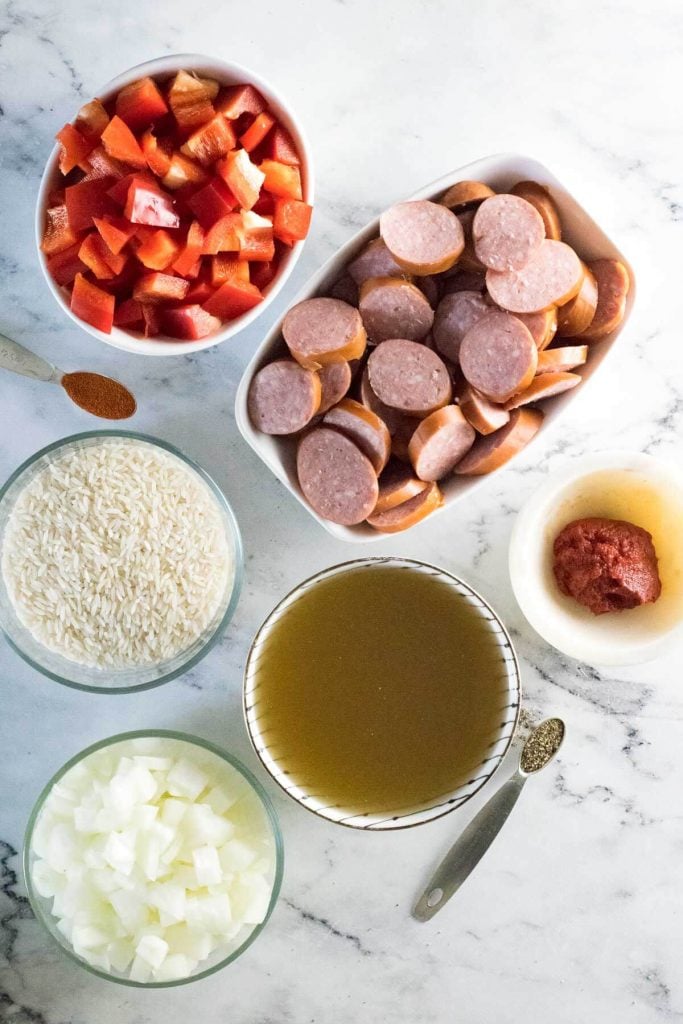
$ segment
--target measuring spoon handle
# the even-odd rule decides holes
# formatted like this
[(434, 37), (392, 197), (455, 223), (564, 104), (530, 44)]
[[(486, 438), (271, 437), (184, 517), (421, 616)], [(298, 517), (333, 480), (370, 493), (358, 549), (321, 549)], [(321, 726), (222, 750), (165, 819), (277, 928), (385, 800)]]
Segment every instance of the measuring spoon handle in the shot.
[(6, 336), (0, 334), (0, 368), (34, 379), (47, 382), (59, 383), (63, 374), (50, 363)]
[(475, 816), (453, 845), (437, 869), (427, 887), (413, 909), (413, 917), (420, 921), (426, 921), (432, 918), (457, 891), (482, 858), (506, 821), (520, 794), (526, 778), (516, 772), (493, 796)]

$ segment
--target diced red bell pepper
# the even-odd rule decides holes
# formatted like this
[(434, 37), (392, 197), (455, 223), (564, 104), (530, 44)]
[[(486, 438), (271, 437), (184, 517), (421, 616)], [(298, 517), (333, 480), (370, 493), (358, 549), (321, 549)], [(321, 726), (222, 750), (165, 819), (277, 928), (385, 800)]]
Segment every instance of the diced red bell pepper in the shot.
[(241, 223), (237, 230), (240, 243), (239, 259), (247, 261), (269, 262), (274, 258), (275, 252), (273, 230), (273, 225), (268, 219), (255, 214), (251, 211), (241, 211)]
[(84, 180), (92, 180), (105, 177), (121, 178), (128, 174), (128, 170), (121, 162), (110, 157), (102, 146), (97, 146), (90, 154), (86, 162), (86, 174)]
[(108, 248), (102, 237), (96, 232), (90, 232), (81, 244), (78, 255), (81, 260), (92, 272), (98, 279), (111, 279), (121, 273), (127, 261), (127, 257), (121, 253), (117, 254), (112, 253)]
[(127, 201), (130, 185), (134, 182), (140, 182), (146, 184), (149, 188), (159, 189), (158, 183), (152, 174), (144, 172), (138, 172), (136, 173), (129, 173), (118, 181), (109, 189), (108, 194), (120, 207), (124, 207)]
[(312, 213), (312, 207), (300, 200), (282, 198), (276, 201), (273, 224), (274, 236), (289, 245), (306, 237), (309, 229)]
[(65, 190), (61, 187), (56, 189), (51, 189), (48, 195), (47, 200), (46, 207), (49, 208), (66, 204), (65, 203)]
[(139, 246), (136, 251), (137, 259), (146, 267), (153, 270), (165, 270), (172, 264), (179, 254), (181, 246), (165, 229), (158, 229), (152, 233), (150, 237)]
[(263, 297), (259, 289), (250, 283), (243, 282), (238, 279), (229, 279), (203, 304), (203, 308), (212, 315), (219, 317), (222, 321), (231, 320), (245, 313), (261, 302)]
[(200, 76), (197, 76), (199, 81), (202, 85), (209, 100), (213, 101), (219, 93), (220, 85), (218, 81), (214, 79)]
[(134, 288), (133, 297), (143, 303), (158, 302), (169, 300), (184, 300), (190, 284), (182, 278), (158, 272), (140, 275)]
[(258, 262), (251, 265), (247, 263), (245, 265), (250, 267), (250, 279), (253, 284), (263, 292), (273, 280), (277, 271), (277, 263), (275, 259), (269, 262)]
[(277, 162), (289, 165), (296, 166), (300, 166), (300, 159), (297, 150), (289, 132), (279, 124), (271, 133), (268, 140), (269, 155), (271, 159)]
[(93, 225), (93, 218), (100, 218), (117, 212), (116, 206), (109, 194), (109, 190), (114, 184), (114, 180), (111, 176), (92, 180), (84, 180), (75, 185), (67, 187), (65, 191), (65, 200), (69, 224), (74, 233), (90, 229)]
[(123, 300), (116, 305), (113, 322), (115, 326), (134, 328), (143, 325), (144, 320), (143, 315), (142, 304), (134, 299), (131, 298)]
[(160, 309), (160, 321), (163, 332), (169, 336), (181, 340), (197, 340), (205, 337), (218, 330), (221, 326), (221, 320), (209, 314), (198, 304)]
[(265, 174), (251, 161), (245, 149), (238, 149), (231, 152), (222, 160), (216, 164), (216, 169), (236, 198), (239, 206), (246, 210), (250, 210), (256, 202), (265, 179)]
[(141, 146), (150, 170), (158, 177), (162, 177), (167, 174), (171, 163), (172, 149), (172, 143), (170, 139), (158, 139), (150, 128), (143, 135), (141, 141)]
[(72, 227), (69, 220), (66, 204), (48, 208), (46, 212), (46, 225), (40, 249), (47, 255), (54, 255), (71, 247), (78, 241), (78, 234)]
[(119, 254), (135, 233), (135, 226), (130, 224), (125, 218), (121, 217), (108, 216), (104, 218), (94, 218), (94, 223), (99, 233), (110, 251), (115, 254)]
[(193, 160), (179, 152), (174, 152), (172, 156), (166, 173), (162, 180), (163, 185), (172, 190), (177, 190), (189, 185), (202, 185), (208, 180), (209, 176), (205, 170)]
[(115, 159), (141, 170), (147, 168), (147, 162), (144, 154), (130, 128), (119, 116), (115, 115), (108, 124), (101, 136), (102, 142), (108, 154)]
[(262, 142), (276, 122), (274, 117), (265, 111), (256, 116), (250, 127), (247, 130), (240, 138), (240, 143), (247, 152), (251, 152)]
[(72, 283), (77, 273), (83, 273), (87, 269), (78, 256), (81, 242), (77, 242), (69, 248), (48, 257), (47, 262), (48, 269), (54, 281), (60, 286), (65, 286)]
[(146, 302), (141, 304), (142, 306), (144, 327), (143, 330), (145, 337), (155, 337), (161, 332), (161, 328), (159, 316), (160, 311), (158, 306), (154, 303)]
[(187, 156), (196, 160), (204, 166), (208, 166), (227, 153), (236, 145), (236, 137), (230, 122), (221, 114), (215, 116), (207, 123), (196, 130), (181, 147), (181, 152)]
[(273, 217), (275, 210), (275, 199), (272, 195), (262, 188), (257, 201), (252, 208), (252, 212), (262, 216)]
[(195, 193), (188, 201), (188, 205), (197, 219), (204, 228), (209, 229), (217, 221), (235, 209), (238, 205), (238, 201), (221, 178), (214, 177), (206, 186)]
[(168, 107), (155, 82), (149, 77), (145, 77), (121, 89), (116, 98), (116, 114), (134, 131), (140, 130), (164, 115), (168, 111)]
[(115, 306), (115, 297), (86, 279), (81, 273), (76, 273), (71, 298), (70, 306), (73, 313), (82, 320), (108, 335), (112, 329)]
[(275, 196), (302, 200), (302, 189), (299, 168), (268, 159), (262, 161), (259, 168), (265, 177), (264, 188)]
[(87, 139), (93, 142), (93, 145), (97, 144), (110, 119), (104, 106), (99, 99), (94, 99), (81, 107), (75, 120), (75, 128)]
[(220, 253), (212, 257), (211, 274), (211, 283), (214, 287), (218, 287), (231, 278), (236, 278), (244, 282), (250, 282), (250, 276), (249, 263), (245, 261), (240, 260), (238, 254), (226, 253)]
[(251, 85), (238, 85), (222, 90), (216, 103), (216, 109), (230, 120), (234, 120), (247, 112), (255, 117), (266, 109), (266, 102), (259, 92)]
[(215, 290), (212, 284), (207, 280), (200, 277), (195, 281), (192, 282), (186, 296), (186, 302), (195, 304), (203, 305), (213, 294)]
[(205, 233), (198, 221), (193, 221), (188, 230), (184, 248), (172, 265), (172, 269), (182, 277), (196, 277), (199, 272), (203, 247), (205, 240)]
[(227, 214), (218, 221), (208, 230), (203, 244), (202, 253), (208, 255), (213, 255), (219, 252), (240, 252), (240, 240), (239, 231), (242, 226), (242, 216), (238, 213), (234, 212)]
[(71, 124), (66, 124), (57, 134), (56, 138), (61, 146), (59, 162), (59, 167), (62, 174), (66, 175), (76, 166), (86, 169), (86, 159), (94, 147), (95, 143), (86, 138)]
[(177, 228), (180, 222), (180, 218), (174, 207), (174, 200), (156, 185), (152, 187), (145, 182), (137, 178), (130, 183), (124, 213), (125, 217), (132, 223), (171, 228)]
[(209, 121), (214, 117), (215, 111), (211, 101), (210, 92), (206, 84), (200, 79), (184, 71), (180, 71), (175, 77), (169, 89), (168, 98), (172, 112), (181, 131), (187, 131), (192, 130)]

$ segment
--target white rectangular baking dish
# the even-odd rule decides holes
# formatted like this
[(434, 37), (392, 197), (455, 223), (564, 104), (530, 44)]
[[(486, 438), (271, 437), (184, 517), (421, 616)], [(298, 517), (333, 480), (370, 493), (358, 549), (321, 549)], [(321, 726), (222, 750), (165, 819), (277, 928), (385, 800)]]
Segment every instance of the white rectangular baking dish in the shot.
[[(532, 445), (560, 415), (573, 396), (584, 388), (615, 344), (629, 317), (635, 297), (634, 271), (625, 257), (547, 167), (532, 158), (515, 154), (498, 154), (469, 164), (453, 171), (413, 194), (409, 199), (436, 199), (455, 182), (465, 179), (482, 180), (501, 193), (520, 180), (534, 180), (548, 187), (560, 211), (564, 238), (577, 249), (580, 256), (589, 260), (601, 257), (618, 258), (629, 270), (631, 283), (624, 320), (619, 328), (605, 339), (590, 346), (588, 363), (576, 370), (585, 379), (580, 386), (543, 403), (545, 419)], [(319, 517), (308, 504), (300, 491), (296, 474), (296, 440), (288, 437), (280, 438), (262, 434), (253, 428), (247, 412), (247, 395), (252, 376), (266, 363), (287, 353), (282, 337), (280, 320), (263, 341), (245, 370), (237, 391), (235, 409), (236, 420), (243, 437), (276, 476), (330, 534), (339, 539), (358, 542), (386, 539), (386, 535), (373, 530), (365, 524), (352, 527), (338, 526)], [(379, 217), (351, 237), (312, 277), (291, 304), (326, 292), (351, 260), (369, 240), (379, 234)], [(444, 505), (412, 530), (431, 521), (432, 516), (442, 514), (489, 477), (449, 477), (440, 483), (444, 496)], [(505, 472), (505, 465), (495, 472)]]

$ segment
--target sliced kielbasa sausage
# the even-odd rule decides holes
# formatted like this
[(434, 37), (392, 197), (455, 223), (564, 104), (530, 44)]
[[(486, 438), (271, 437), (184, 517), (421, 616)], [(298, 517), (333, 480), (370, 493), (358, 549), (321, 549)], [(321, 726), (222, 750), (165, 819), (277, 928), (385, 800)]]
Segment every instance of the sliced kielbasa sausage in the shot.
[(589, 268), (596, 278), (598, 291), (597, 309), (593, 320), (582, 337), (589, 341), (599, 340), (616, 330), (624, 318), (626, 309), (626, 301), (630, 286), (629, 270), (620, 261), (613, 259), (600, 259), (590, 263)]
[(511, 194), (521, 197), (535, 207), (543, 220), (546, 239), (561, 240), (561, 227), (559, 214), (557, 208), (548, 191), (545, 187), (534, 181), (520, 181), (510, 189)]
[(423, 339), (431, 328), (434, 318), (434, 311), (422, 291), (414, 284), (404, 279), (389, 277), (369, 278), (361, 287), (359, 308), (365, 329), (371, 342), (376, 344), (391, 338), (403, 338), (417, 341)]
[(582, 334), (588, 329), (595, 315), (598, 299), (598, 291), (596, 279), (592, 271), (582, 262), (584, 276), (579, 291), (573, 299), (561, 306), (558, 312), (558, 334), (562, 337), (574, 337)]
[(437, 350), (441, 355), (455, 364), (458, 364), (461, 341), (467, 333), (482, 316), (491, 311), (491, 306), (478, 291), (459, 291), (445, 296), (438, 305), (434, 319), (433, 332), (434, 342)]
[(559, 371), (568, 371), (585, 363), (587, 359), (588, 351), (588, 345), (574, 345), (551, 349), (539, 353), (537, 370), (537, 374)]
[(369, 278), (380, 277), (405, 277), (405, 272), (402, 267), (398, 265), (389, 251), (384, 241), (379, 237), (369, 242), (365, 249), (347, 266), (347, 272), (359, 287)]
[(517, 318), (521, 320), (530, 331), (539, 352), (543, 351), (551, 342), (556, 334), (558, 321), (557, 307), (553, 306), (548, 309), (537, 313), (516, 313)]
[(449, 405), (436, 411), (421, 421), (409, 442), (408, 449), (410, 459), (417, 476), (424, 481), (438, 481), (448, 474), (471, 447), (475, 439), (475, 431), (458, 406)]
[(518, 409), (513, 411), (507, 424), (493, 433), (478, 439), (469, 451), (455, 468), (455, 473), (461, 475), (482, 475), (498, 469), (525, 447), (537, 432), (543, 420), (543, 414), (540, 410), (528, 409)]
[(462, 252), (464, 245), (463, 231), (458, 218), (445, 206), (425, 200), (398, 203), (380, 216), (380, 228), (381, 236), (396, 262), (409, 273), (421, 276), (440, 273), (452, 267)]
[(424, 345), (404, 339), (390, 339), (375, 348), (369, 357), (367, 366), (370, 385), (373, 391), (383, 403), (408, 415), (425, 416), (437, 409), (450, 403), (452, 396), (451, 379), (446, 365), (438, 355)]
[(531, 382), (536, 372), (538, 353), (531, 334), (522, 322), (510, 314), (497, 310), (492, 310), (477, 321), (464, 337), (460, 349), (460, 367), (465, 378), (474, 388), (494, 402), (503, 403), (526, 388)]
[(472, 225), (472, 235), (476, 257), (485, 267), (498, 272), (519, 270), (526, 265), (540, 246), (545, 236), (543, 221), (537, 210), (529, 203), (518, 196), (500, 194), (485, 200), (477, 210)]
[(533, 313), (548, 309), (554, 305), (563, 305), (577, 294), (583, 279), (583, 269), (581, 261), (572, 248), (560, 241), (545, 239), (525, 266), (521, 270), (502, 271), (488, 270), (486, 276), (487, 289), (493, 301), (502, 308), (514, 313)]
[(294, 358), (304, 367), (314, 369), (331, 362), (345, 361), (360, 358), (366, 348), (366, 334), (360, 314), (357, 309), (339, 299), (323, 297), (317, 297), (299, 302), (285, 316), (282, 329), (284, 339)]
[(474, 207), (495, 194), (489, 186), (482, 182), (471, 180), (464, 180), (454, 184), (443, 195), (440, 202), (457, 213)]
[(378, 492), (377, 476), (371, 462), (349, 438), (337, 430), (324, 426), (318, 426), (309, 431), (300, 441), (297, 452), (297, 473), (302, 492), (311, 506), (318, 515), (340, 525), (350, 526), (361, 522), (371, 514), (377, 502)]
[(321, 398), (318, 413), (324, 413), (343, 398), (347, 393), (352, 383), (352, 367), (347, 361), (333, 363), (329, 363), (321, 367), (318, 373), (321, 386)]
[(407, 529), (425, 518), (443, 504), (443, 497), (438, 484), (433, 482), (428, 484), (419, 494), (387, 511), (369, 516), (367, 521), (371, 527), (381, 532), (394, 533)]
[(480, 394), (467, 383), (459, 394), (459, 405), (465, 417), (478, 433), (485, 435), (492, 433), (507, 423), (510, 417), (509, 412), (502, 406), (492, 402), (484, 396)]
[(248, 409), (251, 422), (259, 430), (270, 435), (284, 435), (298, 432), (306, 426), (318, 411), (321, 403), (321, 383), (315, 371), (306, 369), (292, 359), (281, 359), (266, 365), (256, 373), (251, 382), (248, 395)]
[(383, 470), (389, 458), (391, 447), (391, 437), (385, 424), (378, 415), (360, 403), (352, 399), (344, 398), (326, 413), (323, 421), (326, 425), (336, 428), (349, 437), (370, 460), (377, 474)]
[(414, 475), (412, 467), (392, 458), (379, 479), (379, 494), (373, 515), (377, 515), (387, 511), (407, 501), (421, 493), (428, 484)]
[(557, 395), (571, 389), (580, 383), (582, 379), (579, 375), (567, 372), (547, 372), (535, 376), (529, 387), (519, 394), (515, 396), (506, 403), (506, 408), (510, 410)]

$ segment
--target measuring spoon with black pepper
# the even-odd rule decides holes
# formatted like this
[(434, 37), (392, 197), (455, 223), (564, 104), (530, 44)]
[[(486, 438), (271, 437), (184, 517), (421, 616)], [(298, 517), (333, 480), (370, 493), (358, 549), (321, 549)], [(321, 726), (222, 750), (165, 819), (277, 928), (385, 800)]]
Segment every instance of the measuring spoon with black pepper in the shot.
[(427, 887), (417, 902), (412, 912), (413, 917), (422, 922), (430, 920), (456, 892), (474, 869), (498, 834), (513, 808), (527, 779), (540, 771), (551, 762), (559, 750), (565, 735), (565, 724), (560, 718), (550, 718), (540, 723), (527, 739), (522, 750), (518, 767), (510, 779), (502, 785), (472, 820), (453, 845), (437, 869)]
[(126, 419), (133, 415), (137, 408), (134, 396), (120, 383), (112, 378), (96, 373), (84, 371), (66, 373), (8, 337), (0, 334), (0, 369), (5, 369), (23, 376), (48, 383), (60, 385), (75, 404), (93, 415), (110, 420)]

